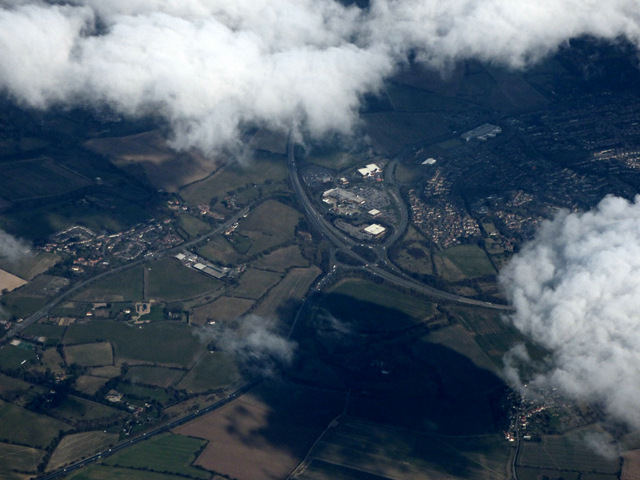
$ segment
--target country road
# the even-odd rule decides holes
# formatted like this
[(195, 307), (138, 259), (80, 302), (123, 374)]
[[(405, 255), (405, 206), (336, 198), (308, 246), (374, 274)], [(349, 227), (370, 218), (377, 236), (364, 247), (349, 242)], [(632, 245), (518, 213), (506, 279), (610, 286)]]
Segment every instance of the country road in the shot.
[(6, 344), (12, 338), (28, 327), (36, 322), (41, 318), (49, 314), (53, 308), (79, 290), (101, 279), (134, 267), (188, 248), (201, 242), (212, 236), (216, 235), (225, 230), (247, 213), (251, 207), (246, 207), (231, 217), (228, 221), (214, 229), (199, 237), (171, 248), (153, 253), (138, 260), (115, 267), (74, 284), (68, 289), (54, 297), (45, 305), (35, 312), (26, 317), (22, 322), (14, 325), (5, 335), (0, 341), (0, 345)]

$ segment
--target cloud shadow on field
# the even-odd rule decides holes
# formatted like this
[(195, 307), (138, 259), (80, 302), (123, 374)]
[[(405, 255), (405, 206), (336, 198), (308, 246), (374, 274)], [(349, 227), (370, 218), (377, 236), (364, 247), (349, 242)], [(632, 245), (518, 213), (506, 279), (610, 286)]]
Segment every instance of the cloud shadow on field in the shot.
[(429, 341), (430, 327), (398, 312), (365, 302), (351, 299), (348, 317), (340, 316), (339, 311), (346, 311), (346, 297), (332, 294), (330, 304), (319, 302), (314, 315), (300, 320), (294, 336), (299, 345), (294, 363), (287, 376), (293, 381), (334, 389), (351, 391), (347, 414), (371, 421), (432, 433), (473, 434), (497, 432), (506, 426), (507, 420), (501, 401), (509, 387), (492, 372), (478, 367), (468, 358), (445, 346)]

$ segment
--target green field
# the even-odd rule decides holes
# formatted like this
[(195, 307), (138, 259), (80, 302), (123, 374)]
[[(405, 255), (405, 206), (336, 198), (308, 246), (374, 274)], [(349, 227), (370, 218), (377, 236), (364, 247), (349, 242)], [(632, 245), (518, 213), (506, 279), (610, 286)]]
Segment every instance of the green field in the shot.
[(39, 274), (43, 273), (60, 260), (60, 257), (54, 254), (41, 251), (34, 255), (28, 255), (16, 260), (10, 260), (7, 258), (0, 258), (0, 269), (5, 270), (17, 276), (26, 280), (30, 280)]
[(87, 302), (99, 302), (126, 301), (137, 302), (142, 301), (143, 289), (143, 266), (136, 266), (97, 281), (90, 286), (73, 297), (73, 300)]
[(229, 265), (234, 265), (252, 256), (293, 240), (296, 226), (302, 216), (298, 211), (280, 202), (273, 200), (267, 200), (251, 211), (246, 219), (241, 219), (236, 232), (228, 237), (219, 237), (212, 240), (198, 251), (201, 255), (215, 262)]
[(469, 278), (473, 278), (488, 275), (495, 275), (497, 272), (493, 267), (486, 254), (481, 248), (476, 245), (460, 245), (447, 249), (437, 255), (448, 259), (461, 271), (463, 275)]
[(415, 242), (405, 246), (393, 256), (393, 260), (402, 270), (423, 275), (433, 275), (433, 265), (430, 251), (420, 243)]
[(43, 448), (50, 444), (52, 440), (56, 438), (60, 432), (70, 430), (71, 426), (53, 418), (43, 415), (37, 414), (28, 410), (0, 400), (0, 440), (8, 442), (31, 446), (35, 448)]
[(264, 128), (260, 128), (251, 138), (249, 144), (251, 148), (264, 151), (270, 152), (275, 154), (284, 155), (286, 154), (287, 140), (287, 132), (283, 130)]
[(144, 326), (134, 327), (119, 322), (96, 319), (87, 324), (74, 324), (68, 327), (63, 343), (67, 344), (88, 343), (102, 341), (110, 341), (114, 347), (116, 362), (136, 360), (146, 361), (161, 364), (174, 364), (180, 366), (189, 366), (205, 348), (193, 334), (192, 328), (184, 324), (161, 322), (146, 324)]
[[(544, 478), (570, 480), (587, 480), (587, 477), (582, 476), (580, 472), (554, 469), (521, 467), (517, 467), (517, 472), (518, 480), (539, 480)], [(612, 477), (609, 477), (605, 480), (612, 480), (617, 479), (617, 475)]]
[(425, 177), (427, 171), (429, 171), (429, 167), (425, 168), (425, 166), (412, 164), (399, 163), (397, 167), (395, 172), (396, 180), (400, 183), (410, 184), (414, 184), (419, 181)]
[(361, 159), (348, 153), (339, 151), (331, 152), (314, 152), (313, 150), (305, 160), (305, 161), (336, 171), (347, 169), (358, 164), (363, 163)]
[(14, 478), (9, 475), (16, 471), (35, 473), (37, 467), (45, 453), (44, 451), (28, 447), (3, 443), (0, 442), (0, 478), (5, 479)]
[(54, 290), (62, 288), (69, 284), (68, 280), (62, 277), (50, 275), (40, 275), (16, 291), (10, 293), (1, 297), (4, 298), (18, 293), (22, 295), (34, 297), (45, 297), (53, 295), (52, 290)]
[[(42, 352), (41, 361), (46, 370), (48, 367), (53, 373), (59, 372), (63, 372), (65, 369), (65, 363), (60, 354), (56, 348), (49, 347)], [(57, 346), (61, 341), (61, 337), (54, 342)]]
[(180, 191), (180, 195), (190, 204), (209, 204), (212, 198), (216, 197), (220, 200), (228, 193), (240, 188), (254, 184), (262, 185), (268, 180), (273, 183), (277, 183), (282, 189), (286, 189), (284, 181), (288, 178), (285, 158), (281, 156), (258, 152), (254, 161), (247, 165), (242, 165), (235, 162), (230, 163), (212, 176), (188, 186)]
[(254, 244), (253, 240), (247, 236), (236, 233), (233, 234), (226, 237), (226, 238), (229, 243), (235, 251), (242, 255), (246, 255)]
[(224, 353), (216, 352), (211, 353), (205, 353), (203, 356), (179, 384), (177, 388), (184, 389), (191, 393), (194, 393), (218, 389), (228, 385), (239, 379), (239, 374), (237, 366), (233, 358)]
[(77, 378), (75, 383), (74, 388), (86, 395), (92, 396), (96, 394), (109, 379), (107, 378), (88, 375), (82, 375)]
[(55, 325), (49, 324), (37, 323), (30, 326), (24, 331), (26, 335), (39, 337), (40, 336), (46, 337), (50, 341), (46, 343), (53, 343), (57, 344), (63, 336), (66, 327), (62, 326)]
[(254, 301), (247, 299), (227, 296), (223, 296), (210, 303), (194, 308), (190, 316), (190, 323), (201, 326), (210, 321), (219, 322), (232, 322), (245, 313), (253, 306)]
[[(467, 279), (467, 277), (450, 259), (443, 255), (434, 254), (433, 259), (433, 264), (439, 277), (446, 282), (459, 282)], [(469, 295), (468, 293), (464, 295)]]
[(384, 153), (391, 154), (396, 152), (406, 145), (428, 140), (451, 132), (446, 119), (438, 114), (425, 113), (383, 112), (363, 115), (367, 133), (370, 137), (375, 147)]
[(83, 302), (69, 301), (57, 306), (52, 310), (51, 314), (56, 317), (66, 317), (89, 318), (85, 315), (93, 310), (92, 303)]
[(335, 287), (330, 290), (331, 293), (349, 296), (358, 300), (382, 306), (392, 310), (397, 310), (415, 319), (420, 320), (431, 318), (435, 313), (435, 306), (431, 302), (389, 289), (388, 287), (364, 280), (356, 279), (348, 279), (338, 283)]
[(109, 447), (118, 441), (118, 434), (114, 433), (108, 433), (101, 431), (91, 431), (68, 435), (63, 438), (54, 451), (47, 465), (47, 471), (55, 470), (71, 462), (93, 454)]
[(478, 345), (491, 357), (494, 362), (501, 364), (503, 355), (511, 349), (515, 344), (524, 342), (525, 338), (513, 327), (509, 325), (502, 320), (502, 313), (497, 311), (466, 307), (457, 305), (450, 305), (445, 307), (446, 311), (456, 320), (460, 322), (473, 336)]
[(47, 298), (40, 296), (34, 296), (23, 293), (22, 289), (18, 289), (3, 295), (0, 298), (0, 308), (2, 308), (4, 312), (12, 315), (16, 318), (23, 318), (36, 311), (47, 303)]
[(163, 434), (134, 446), (105, 460), (105, 465), (115, 466), (188, 476), (189, 478), (210, 479), (213, 474), (202, 469), (191, 466), (197, 454), (206, 444), (205, 440), (173, 434)]
[(9, 345), (0, 346), (0, 370), (9, 370), (29, 366), (36, 361), (36, 355), (34, 349), (30, 349)]
[(19, 288), (1, 296), (0, 297), (0, 306), (4, 311), (18, 318), (22, 318), (35, 311), (47, 302), (47, 298), (68, 284), (67, 280), (61, 277), (46, 275), (39, 275), (35, 279)]
[(120, 410), (75, 396), (69, 395), (65, 399), (60, 405), (51, 410), (51, 414), (66, 421), (74, 426), (83, 427), (91, 422), (108, 423), (121, 419), (126, 414)]
[(215, 263), (226, 265), (234, 266), (246, 260), (246, 256), (238, 252), (226, 237), (215, 237), (198, 250), (198, 254)]
[[(0, 228), (22, 238), (44, 240), (53, 234), (74, 225), (83, 225), (94, 231), (105, 230), (111, 232), (117, 232), (122, 231), (136, 224), (146, 221), (151, 217), (148, 209), (153, 205), (153, 199), (149, 199), (142, 204), (141, 200), (137, 199), (113, 197), (96, 193), (97, 203), (83, 203), (72, 200), (61, 200), (25, 210), (13, 211), (0, 215)], [(145, 195), (145, 191), (140, 194)]]
[(67, 478), (75, 480), (184, 480), (185, 476), (172, 475), (149, 471), (145, 471), (133, 469), (111, 467), (100, 465), (93, 465), (74, 474)]
[(275, 285), (281, 280), (282, 276), (280, 273), (271, 272), (267, 271), (250, 268), (245, 271), (240, 279), (239, 285), (232, 291), (231, 295), (244, 298), (253, 299), (257, 299), (263, 296), (267, 290)]
[(185, 371), (181, 369), (158, 367), (143, 365), (134, 366), (129, 367), (124, 379), (132, 383), (139, 384), (148, 385), (166, 388), (172, 385), (185, 375)]
[(198, 272), (185, 266), (175, 258), (163, 258), (152, 262), (145, 267), (149, 270), (148, 279), (148, 289), (147, 298), (159, 300), (170, 301), (188, 299), (216, 290), (221, 287), (222, 283), (218, 280)]
[(476, 342), (471, 334), (460, 324), (440, 328), (429, 334), (427, 338), (429, 342), (442, 345), (468, 358), (478, 367), (499, 374), (504, 365), (502, 357), (492, 359)]
[(518, 458), (518, 465), (522, 466), (555, 469), (559, 469), (606, 474), (616, 474), (620, 469), (620, 463), (618, 458), (608, 459), (600, 455), (595, 454), (582, 439), (580, 431), (575, 433), (562, 436), (544, 436), (541, 442), (526, 442), (522, 444), (521, 452)]
[(33, 387), (33, 385), (17, 378), (11, 377), (0, 373), (0, 397), (5, 400), (11, 401), (26, 391)]
[(121, 373), (121, 368), (117, 366), (113, 366), (109, 365), (111, 366), (106, 366), (93, 368), (89, 370), (89, 374), (97, 377), (110, 379), (119, 376)]
[(433, 92), (395, 83), (389, 83), (386, 87), (386, 92), (391, 103), (395, 111), (402, 112), (425, 112), (463, 110), (467, 108), (466, 104), (452, 96), (441, 95)]
[(179, 227), (183, 229), (186, 234), (191, 238), (197, 237), (207, 232), (212, 229), (211, 225), (191, 215), (187, 214), (180, 214), (178, 222)]
[(148, 313), (142, 316), (141, 316), (140, 320), (154, 322), (158, 322), (166, 320), (165, 314), (164, 312), (164, 308), (162, 304), (152, 304), (149, 309)]
[(303, 257), (299, 247), (293, 245), (291, 246), (278, 249), (266, 255), (254, 262), (254, 267), (268, 270), (272, 270), (280, 272), (284, 272), (293, 267), (307, 267), (309, 264), (308, 260)]
[[(49, 159), (43, 157), (38, 159), (3, 163), (0, 181), (0, 196), (10, 201), (23, 200), (31, 198), (55, 196), (81, 188), (90, 184), (89, 180), (75, 173), (61, 167)], [(30, 181), (23, 181), (26, 177)]]
[(124, 395), (127, 401), (136, 404), (141, 404), (141, 400), (144, 402), (154, 400), (162, 404), (169, 402), (172, 398), (171, 393), (166, 389), (143, 385), (139, 385), (126, 382), (120, 382), (117, 386), (117, 390)]
[(294, 268), (289, 271), (279, 284), (274, 287), (260, 300), (253, 313), (272, 319), (279, 319), (283, 327), (288, 328), (283, 321), (293, 319), (299, 306), (298, 302), (306, 295), (315, 279), (321, 274), (321, 270), (313, 264), (312, 266), (304, 268)]
[(81, 344), (77, 345), (65, 346), (64, 351), (67, 364), (72, 364), (74, 363), (86, 367), (109, 365), (113, 364), (113, 352), (111, 344), (108, 342), (96, 342), (98, 343)]
[(241, 221), (237, 230), (241, 234), (251, 238), (254, 242), (247, 254), (253, 255), (274, 247), (294, 238), (295, 228), (302, 216), (298, 211), (288, 206), (274, 200), (267, 200), (252, 210), (247, 218)]

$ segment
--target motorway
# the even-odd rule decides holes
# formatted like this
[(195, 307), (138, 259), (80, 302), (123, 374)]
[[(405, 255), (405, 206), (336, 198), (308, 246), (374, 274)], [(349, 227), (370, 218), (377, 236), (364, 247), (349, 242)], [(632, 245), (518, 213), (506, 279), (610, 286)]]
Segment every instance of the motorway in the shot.
[(121, 443), (109, 449), (98, 453), (63, 468), (47, 474), (38, 478), (38, 480), (48, 480), (57, 478), (61, 476), (65, 476), (71, 472), (99, 460), (112, 455), (123, 449), (146, 440), (158, 434), (168, 431), (192, 420), (198, 417), (220, 408), (252, 389), (261, 382), (258, 380), (253, 380), (239, 388), (224, 398), (204, 408), (172, 422), (144, 433), (141, 435)]
[[(350, 249), (357, 243), (336, 230), (324, 217), (321, 213), (317, 212), (301, 184), (297, 171), (295, 160), (294, 145), (290, 137), (288, 143), (287, 150), (289, 175), (295, 193), (311, 226), (320, 233), (335, 247), (341, 250), (363, 264), (362, 268), (389, 282), (433, 297), (440, 298), (462, 304), (496, 310), (513, 311), (511, 306), (476, 300), (424, 285), (400, 271), (390, 262), (386, 262), (386, 249), (399, 238), (406, 228), (408, 221), (408, 213), (395, 187), (390, 193), (401, 204), (401, 222), (395, 232), (384, 246), (378, 246), (385, 252), (382, 263), (385, 267), (369, 262)], [(394, 173), (390, 173), (385, 176), (392, 179)], [(395, 168), (395, 163), (391, 162), (391, 167)]]

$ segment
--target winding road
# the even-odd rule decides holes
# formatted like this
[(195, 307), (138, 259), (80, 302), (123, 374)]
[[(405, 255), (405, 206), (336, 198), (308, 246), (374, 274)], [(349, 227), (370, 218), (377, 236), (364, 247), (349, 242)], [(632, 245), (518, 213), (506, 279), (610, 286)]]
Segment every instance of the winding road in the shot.
[[(393, 284), (431, 296), (466, 305), (504, 311), (513, 311), (511, 306), (492, 303), (473, 299), (428, 286), (419, 282), (400, 271), (393, 265), (385, 259), (382, 265), (371, 263), (350, 249), (356, 242), (337, 230), (314, 207), (307, 195), (301, 183), (297, 170), (294, 151), (295, 146), (290, 137), (287, 148), (287, 160), (289, 175), (295, 194), (298, 199), (311, 226), (320, 233), (336, 248), (341, 250), (364, 265), (362, 268), (383, 279)], [(407, 227), (408, 221), (408, 213), (397, 191), (393, 188), (390, 193), (401, 206), (401, 220), (400, 225), (384, 245), (378, 247), (386, 252), (386, 248), (398, 239)]]

